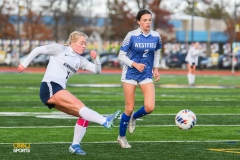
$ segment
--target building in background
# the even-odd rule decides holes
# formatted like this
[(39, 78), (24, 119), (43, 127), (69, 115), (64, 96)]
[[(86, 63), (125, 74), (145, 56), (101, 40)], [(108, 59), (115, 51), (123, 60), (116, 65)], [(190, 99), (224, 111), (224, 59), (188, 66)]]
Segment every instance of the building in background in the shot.
[[(173, 14), (175, 15), (171, 15), (169, 23), (170, 23), (174, 26), (175, 32), (175, 38), (176, 42), (188, 42), (197, 41), (202, 42), (221, 43), (225, 43), (228, 41), (228, 37), (224, 32), (226, 29), (226, 25), (224, 21), (223, 20), (213, 19), (209, 19), (201, 17), (198, 17), (189, 15)], [(192, 17), (193, 19), (193, 32), (192, 29)]]

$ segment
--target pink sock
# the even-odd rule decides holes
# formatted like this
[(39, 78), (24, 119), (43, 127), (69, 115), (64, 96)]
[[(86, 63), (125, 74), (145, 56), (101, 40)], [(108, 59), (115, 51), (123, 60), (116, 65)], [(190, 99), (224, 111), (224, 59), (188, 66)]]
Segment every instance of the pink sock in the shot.
[(90, 122), (82, 118), (80, 118), (77, 120), (77, 124), (80, 126), (87, 127), (89, 123)]
[(90, 122), (82, 118), (79, 118), (76, 123), (75, 126), (74, 131), (74, 135), (72, 144), (80, 144), (86, 132), (87, 127), (89, 123)]

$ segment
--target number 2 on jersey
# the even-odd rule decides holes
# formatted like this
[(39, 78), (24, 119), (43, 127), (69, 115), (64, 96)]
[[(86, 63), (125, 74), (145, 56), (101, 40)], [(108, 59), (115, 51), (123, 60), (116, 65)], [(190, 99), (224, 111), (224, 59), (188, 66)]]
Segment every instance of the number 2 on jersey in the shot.
[(145, 51), (144, 49), (143, 57), (147, 57), (147, 53), (150, 51), (147, 49)]

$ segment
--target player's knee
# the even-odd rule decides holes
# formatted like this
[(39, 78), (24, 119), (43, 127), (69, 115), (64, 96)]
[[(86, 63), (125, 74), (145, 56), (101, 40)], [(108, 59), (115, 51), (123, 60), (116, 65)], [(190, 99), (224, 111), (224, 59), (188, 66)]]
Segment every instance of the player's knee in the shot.
[(154, 110), (155, 106), (153, 105), (145, 105), (144, 108), (147, 113), (150, 113)]

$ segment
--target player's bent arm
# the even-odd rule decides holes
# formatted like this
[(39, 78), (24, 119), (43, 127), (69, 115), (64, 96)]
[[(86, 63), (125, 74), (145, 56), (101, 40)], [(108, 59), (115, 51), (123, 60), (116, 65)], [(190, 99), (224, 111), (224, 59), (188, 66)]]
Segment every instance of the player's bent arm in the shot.
[(202, 52), (200, 50), (196, 50), (192, 53), (193, 57), (199, 56)]
[(132, 67), (132, 65), (134, 61), (130, 60), (126, 55), (127, 53), (121, 50), (120, 51), (118, 57), (118, 59), (130, 67)]
[(100, 74), (101, 72), (101, 63), (98, 56), (97, 56), (95, 60), (94, 59), (94, 63), (89, 62), (88, 60), (84, 60), (84, 62), (86, 65), (82, 67), (81, 68), (97, 74)]

